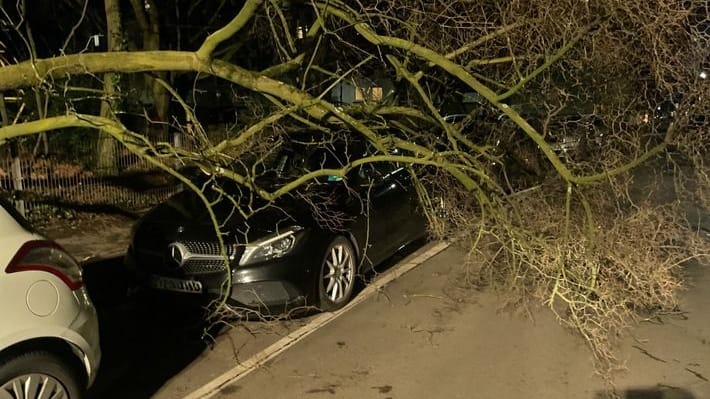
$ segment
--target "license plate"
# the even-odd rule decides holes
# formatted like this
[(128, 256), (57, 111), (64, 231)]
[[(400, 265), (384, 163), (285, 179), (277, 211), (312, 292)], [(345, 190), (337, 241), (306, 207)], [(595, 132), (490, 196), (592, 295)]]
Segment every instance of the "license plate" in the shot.
[(203, 289), (201, 281), (191, 280), (186, 280), (166, 277), (158, 276), (151, 276), (150, 281), (150, 286), (155, 289), (178, 292), (191, 293), (202, 293)]

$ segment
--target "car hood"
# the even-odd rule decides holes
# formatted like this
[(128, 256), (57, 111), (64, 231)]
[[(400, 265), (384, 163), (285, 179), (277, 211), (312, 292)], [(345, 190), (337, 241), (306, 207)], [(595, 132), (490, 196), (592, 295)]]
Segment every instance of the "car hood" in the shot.
[[(313, 206), (297, 194), (285, 196), (271, 203), (259, 198), (251, 197), (247, 194), (236, 199), (247, 215), (241, 214), (234, 201), (224, 198), (215, 202), (212, 208), (222, 233), (234, 238), (239, 242), (248, 242), (295, 225), (308, 228), (320, 225), (313, 215)], [(139, 221), (135, 229), (136, 234), (158, 236), (170, 240), (178, 237), (205, 240), (216, 239), (213, 223), (207, 208), (201, 198), (195, 192), (184, 190), (154, 208)], [(315, 194), (313, 202), (318, 204), (319, 208), (330, 206), (349, 215), (357, 211), (353, 205), (360, 202), (344, 200), (343, 190), (334, 189), (332, 185), (309, 190), (311, 194)], [(218, 198), (211, 194), (209, 200), (214, 201)], [(318, 202), (327, 197), (329, 201)]]
[[(268, 234), (274, 231), (295, 225), (309, 222), (306, 214), (298, 206), (293, 206), (292, 201), (282, 201), (278, 204), (269, 204), (262, 200), (253, 201), (250, 206), (241, 203), (240, 206), (247, 215), (242, 214), (238, 208), (233, 202), (224, 198), (213, 205), (212, 210), (223, 232), (246, 235), (251, 238)], [(172, 226), (181, 232), (191, 232), (202, 235), (214, 235), (214, 226), (210, 213), (201, 198), (193, 192), (186, 190), (173, 196), (166, 201), (158, 205), (142, 218), (140, 225)]]

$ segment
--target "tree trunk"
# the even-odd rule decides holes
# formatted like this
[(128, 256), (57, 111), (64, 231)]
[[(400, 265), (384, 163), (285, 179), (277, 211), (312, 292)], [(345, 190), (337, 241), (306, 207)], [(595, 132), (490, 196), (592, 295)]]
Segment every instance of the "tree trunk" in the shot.
[[(107, 26), (107, 52), (120, 51), (123, 43), (120, 9), (119, 0), (105, 0), (105, 10)], [(98, 143), (96, 157), (96, 168), (98, 173), (102, 175), (108, 175), (117, 173), (116, 152), (117, 145), (114, 139), (105, 133), (100, 133)], [(101, 106), (100, 116), (108, 118), (116, 118), (114, 111), (118, 103), (116, 86), (120, 75), (113, 73), (106, 73), (104, 76), (104, 96)]]
[[(142, 49), (147, 51), (160, 50), (160, 30), (158, 10), (153, 0), (131, 0), (131, 4), (143, 37)], [(150, 113), (152, 121), (147, 121), (146, 128), (146, 133), (156, 136), (161, 140), (165, 140), (168, 132), (168, 112), (169, 100), (168, 93), (164, 86), (151, 77), (146, 75), (146, 91), (150, 92), (153, 100), (153, 112)], [(159, 79), (167, 80), (168, 73), (164, 72), (156, 72), (155, 74)]]

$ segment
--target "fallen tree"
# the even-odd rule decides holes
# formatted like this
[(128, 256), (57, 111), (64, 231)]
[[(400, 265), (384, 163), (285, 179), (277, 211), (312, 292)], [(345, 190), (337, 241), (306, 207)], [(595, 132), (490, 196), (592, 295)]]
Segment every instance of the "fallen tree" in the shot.
[[(637, 312), (675, 309), (675, 289), (682, 283), (677, 272), (680, 262), (707, 253), (707, 245), (666, 209), (631, 202), (626, 194), (630, 170), (669, 154), (669, 149), (686, 154), (697, 179), (691, 198), (707, 207), (707, 123), (697, 115), (707, 115), (708, 82), (701, 75), (708, 58), (708, 36), (696, 15), (704, 4), (698, 0), (672, 5), (644, 2), (580, 1), (486, 2), (476, 5), (456, 0), (447, 7), (420, 2), (367, 0), (354, 5), (338, 1), (291, 2), (247, 0), (228, 23), (208, 36), (194, 52), (161, 50), (83, 53), (32, 59), (0, 67), (0, 92), (31, 86), (45, 91), (55, 101), (68, 101), (66, 94), (77, 76), (110, 73), (191, 73), (196, 77), (208, 75), (233, 84), (242, 96), (258, 99), (228, 137), (213, 143), (196, 116), (194, 108), (164, 78), (152, 76), (180, 104), (181, 124), (175, 126), (195, 145), (190, 149), (176, 148), (168, 143), (152, 144), (145, 134), (129, 130), (119, 119), (78, 112), (69, 104), (64, 112), (25, 122), (20, 114), (0, 130), (0, 141), (67, 128), (93, 129), (105, 133), (198, 193), (209, 210), (212, 205), (201, 188), (179, 172), (178, 166), (195, 165), (212, 176), (230, 179), (266, 201), (273, 201), (322, 176), (346, 176), (348, 171), (368, 163), (395, 162), (409, 166), (435, 237), (456, 236), (474, 258), (487, 259), (483, 267), (475, 267), (476, 281), (507, 283), (512, 292), (532, 293), (588, 341), (602, 372), (614, 367), (613, 339)], [(297, 137), (302, 130), (319, 133), (325, 141), (344, 130), (369, 142), (377, 150), (373, 156), (355, 157), (343, 168), (310, 170), (275, 189), (267, 189), (250, 167), (234, 167), (245, 154), (265, 156), (264, 142), (280, 143), (282, 137)], [(358, 104), (340, 104), (328, 95), (345, 82), (361, 92)], [(245, 56), (244, 42), (268, 48), (267, 64), (256, 70), (247, 66), (262, 63)], [(362, 79), (391, 81), (388, 91), (383, 85), (357, 85)], [(673, 115), (657, 113), (659, 105), (671, 100)], [(668, 248), (665, 241), (682, 239), (692, 245)], [(449, 113), (462, 114), (463, 123), (446, 119)], [(446, 202), (446, 213), (436, 211), (435, 201)], [(644, 254), (633, 250), (646, 244), (653, 248)], [(467, 106), (460, 106), (462, 93), (472, 99)], [(96, 96), (97, 103), (109, 104), (107, 96)], [(643, 230), (664, 232), (649, 237)], [(211, 213), (216, 230), (220, 221)], [(249, 217), (250, 209), (238, 210)]]

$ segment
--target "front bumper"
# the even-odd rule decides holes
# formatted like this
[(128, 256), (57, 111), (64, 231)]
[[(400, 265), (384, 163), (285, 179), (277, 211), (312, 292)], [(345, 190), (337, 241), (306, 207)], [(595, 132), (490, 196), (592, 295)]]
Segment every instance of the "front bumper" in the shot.
[[(288, 256), (251, 265), (232, 267), (229, 289), (228, 303), (231, 307), (271, 314), (282, 313), (297, 307), (315, 304), (315, 277), (319, 270), (321, 255), (316, 249), (304, 244), (298, 246)], [(225, 273), (218, 273), (187, 275), (169, 274), (161, 272), (160, 267), (154, 267), (141, 261), (131, 247), (126, 255), (126, 265), (135, 279), (135, 284), (142, 288), (150, 288), (150, 281), (153, 276), (159, 276), (199, 281), (203, 286), (202, 295), (184, 293), (175, 295), (216, 298), (220, 297), (226, 284)]]
[(306, 256), (308, 251), (300, 251), (300, 252), (287, 257), (244, 267), (237, 267), (232, 273), (232, 281), (229, 299), (229, 305), (251, 309), (256, 309), (270, 313), (284, 312), (295, 307), (309, 305), (315, 303), (315, 278), (319, 262)]

